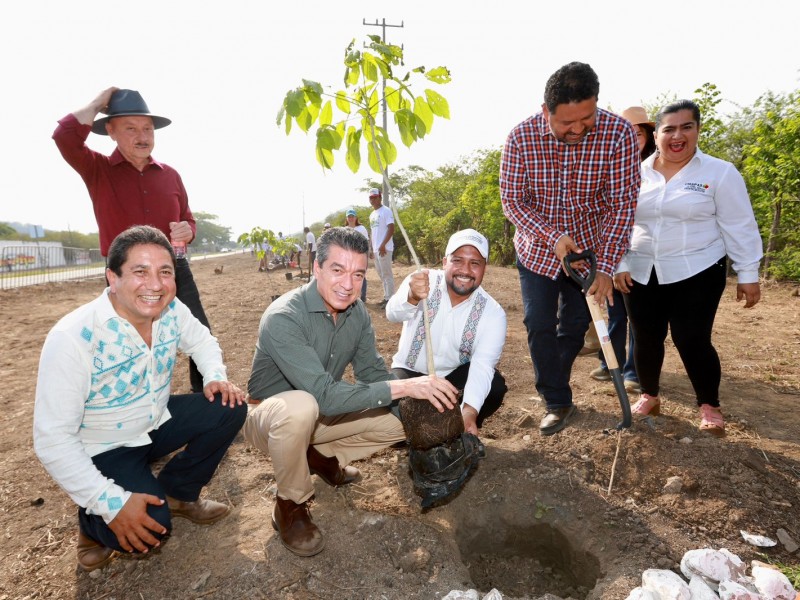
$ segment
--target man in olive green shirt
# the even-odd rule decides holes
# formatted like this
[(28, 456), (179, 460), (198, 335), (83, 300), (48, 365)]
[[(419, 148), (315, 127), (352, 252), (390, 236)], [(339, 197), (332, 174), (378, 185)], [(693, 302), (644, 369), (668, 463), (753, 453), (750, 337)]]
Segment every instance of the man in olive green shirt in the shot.
[[(323, 550), (324, 538), (310, 517), (307, 502), (315, 492), (310, 474), (316, 474), (330, 485), (345, 485), (355, 480), (360, 473), (348, 463), (366, 457), (405, 438), (402, 423), (389, 409), (398, 398), (407, 397), (428, 401), (441, 411), (457, 407), (457, 391), (446, 379), (427, 376), (398, 380), (388, 371), (376, 348), (374, 331), (365, 305), (359, 299), (367, 265), (368, 242), (357, 230), (338, 226), (327, 231), (318, 239), (313, 281), (280, 297), (268, 307), (261, 320), (248, 390), (250, 409), (243, 431), (247, 441), (271, 456), (277, 484), (276, 504), (271, 518), (284, 546), (299, 556), (311, 556)], [(352, 365), (355, 383), (341, 380), (347, 365)]]

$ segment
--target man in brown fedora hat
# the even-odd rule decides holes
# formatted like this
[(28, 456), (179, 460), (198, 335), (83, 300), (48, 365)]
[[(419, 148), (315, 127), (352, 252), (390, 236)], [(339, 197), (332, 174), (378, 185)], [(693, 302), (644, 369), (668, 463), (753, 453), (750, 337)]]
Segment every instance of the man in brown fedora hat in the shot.
[[(154, 144), (154, 130), (170, 125), (170, 119), (152, 114), (139, 91), (110, 87), (99, 94), (92, 102), (60, 120), (53, 137), (63, 157), (80, 175), (88, 188), (99, 230), (101, 255), (106, 256), (112, 240), (133, 225), (150, 225), (162, 231), (172, 242), (178, 256), (176, 276), (177, 296), (200, 322), (210, 329), (188, 261), (177, 249), (182, 249), (195, 238), (196, 223), (188, 204), (188, 197), (180, 176), (173, 168), (151, 157)], [(108, 135), (118, 145), (110, 157), (92, 150), (85, 144), (90, 131), (99, 135)], [(193, 393), (203, 391), (203, 380), (194, 362), (190, 362), (190, 382)], [(106, 115), (95, 120), (99, 112)]]

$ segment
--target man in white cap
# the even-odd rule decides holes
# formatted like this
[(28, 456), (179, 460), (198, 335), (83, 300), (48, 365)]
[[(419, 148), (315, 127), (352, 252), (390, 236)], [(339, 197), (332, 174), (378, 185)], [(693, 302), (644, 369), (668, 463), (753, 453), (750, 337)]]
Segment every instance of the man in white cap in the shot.
[[(98, 227), (101, 255), (107, 256), (111, 242), (122, 232), (135, 225), (150, 225), (160, 230), (171, 240), (177, 256), (176, 282), (177, 296), (203, 325), (210, 328), (185, 252), (186, 245), (192, 242), (196, 234), (196, 223), (188, 204), (188, 196), (180, 176), (176, 170), (152, 157), (156, 130), (170, 125), (170, 119), (152, 114), (139, 91), (110, 87), (99, 94), (92, 102), (61, 119), (52, 137), (65, 160), (84, 180), (92, 202)], [(111, 138), (117, 145), (110, 157), (91, 149), (85, 144), (90, 132)], [(190, 383), (194, 393), (203, 391), (203, 377), (194, 362), (190, 361)], [(99, 112), (105, 115), (96, 119)]]
[(505, 341), (507, 324), (504, 310), (481, 286), (489, 254), (488, 240), (473, 228), (455, 232), (449, 239), (443, 260), (443, 270), (424, 269), (408, 275), (386, 306), (387, 319), (394, 322), (404, 322), (398, 350), (392, 360), (392, 371), (400, 379), (428, 374), (421, 300), (427, 297), (436, 375), (445, 378), (464, 394), (461, 409), (466, 431), (477, 436), (483, 421), (500, 407), (507, 389), (504, 378), (496, 369)]
[(375, 267), (382, 282), (384, 291), (384, 300), (378, 304), (380, 308), (384, 308), (394, 293), (394, 280), (392, 268), (394, 221), (392, 210), (382, 204), (381, 191), (377, 188), (371, 188), (369, 192), (369, 201), (374, 210), (370, 215), (371, 245), (371, 256), (374, 256)]

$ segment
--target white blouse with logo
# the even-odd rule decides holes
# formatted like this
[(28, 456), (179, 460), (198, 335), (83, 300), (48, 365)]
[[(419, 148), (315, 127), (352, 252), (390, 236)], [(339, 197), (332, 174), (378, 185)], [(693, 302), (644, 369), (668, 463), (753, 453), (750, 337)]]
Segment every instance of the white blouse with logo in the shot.
[(727, 254), (741, 284), (758, 282), (758, 266), (763, 254), (763, 245), (743, 178), (731, 163), (704, 154), (698, 149), (690, 161), (667, 182), (662, 174), (653, 169), (655, 154), (642, 163), (642, 184), (635, 215), (630, 248), (617, 267), (617, 272), (629, 272), (635, 281), (646, 284), (654, 267), (660, 284), (668, 284), (684, 280), (706, 269)]

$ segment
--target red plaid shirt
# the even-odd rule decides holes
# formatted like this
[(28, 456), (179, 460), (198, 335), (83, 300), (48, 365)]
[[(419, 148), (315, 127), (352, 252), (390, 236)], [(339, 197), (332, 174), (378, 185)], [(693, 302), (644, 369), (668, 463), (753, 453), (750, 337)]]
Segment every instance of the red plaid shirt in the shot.
[(552, 133), (547, 121), (541, 113), (527, 119), (514, 128), (509, 135), (504, 148), (500, 170), (500, 190), (504, 214), (516, 227), (514, 242), (519, 262), (532, 272), (556, 279), (561, 267), (555, 253), (556, 242), (564, 235), (569, 235), (581, 250), (592, 249), (596, 254), (598, 271), (610, 276), (628, 247), (640, 184), (640, 157), (633, 127), (626, 120), (599, 108), (595, 126), (579, 144), (571, 145), (558, 141)]

